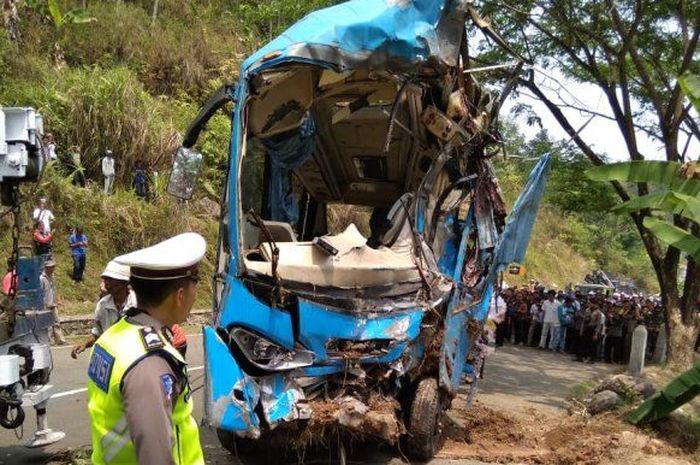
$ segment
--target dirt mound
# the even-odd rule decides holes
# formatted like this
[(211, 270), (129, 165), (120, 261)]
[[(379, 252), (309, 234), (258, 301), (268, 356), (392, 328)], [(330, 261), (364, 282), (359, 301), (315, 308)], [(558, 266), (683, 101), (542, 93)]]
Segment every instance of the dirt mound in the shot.
[(636, 464), (683, 465), (693, 463), (693, 458), (683, 454), (680, 449), (652, 437), (622, 421), (620, 412), (607, 413), (594, 418), (588, 418), (577, 415), (563, 417), (539, 416), (535, 410), (530, 417), (512, 416), (478, 404), (466, 412), (451, 411), (445, 423), (446, 442), (439, 456), (445, 458), (468, 458), (491, 462), (513, 462), (548, 465), (623, 465)]

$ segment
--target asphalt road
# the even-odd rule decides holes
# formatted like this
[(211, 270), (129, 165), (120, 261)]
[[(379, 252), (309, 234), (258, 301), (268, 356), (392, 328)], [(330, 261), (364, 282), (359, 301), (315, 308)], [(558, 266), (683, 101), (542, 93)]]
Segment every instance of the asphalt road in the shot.
[[(18, 439), (14, 432), (0, 428), (0, 465), (23, 465), (46, 464), (54, 454), (67, 448), (77, 448), (90, 446), (90, 426), (86, 398), (86, 376), (88, 360), (88, 354), (84, 353), (76, 360), (71, 359), (69, 346), (52, 348), (54, 367), (51, 377), (51, 383), (54, 387), (53, 396), (49, 403), (48, 412), (49, 425), (52, 429), (66, 432), (66, 439), (47, 448), (31, 449), (24, 447), (24, 443), (32, 436), (35, 429), (35, 416), (33, 411), (27, 411), (27, 419), (24, 426), (24, 438)], [(357, 463), (395, 465), (403, 463), (396, 451), (391, 448), (379, 448), (374, 446), (357, 451), (348, 458), (348, 463)], [(204, 426), (200, 431), (207, 464), (220, 465), (241, 463), (221, 448), (214, 433)], [(187, 356), (190, 367), (190, 376), (193, 390), (203, 385), (202, 362), (203, 358), (201, 334), (189, 336), (188, 351)], [(194, 411), (197, 421), (201, 420), (203, 407), (202, 392), (200, 388), (194, 394)], [(319, 457), (305, 457), (305, 463), (334, 463), (327, 452)], [(461, 465), (479, 465), (479, 462), (464, 460), (460, 461), (440, 460), (435, 459), (434, 465), (457, 463)]]

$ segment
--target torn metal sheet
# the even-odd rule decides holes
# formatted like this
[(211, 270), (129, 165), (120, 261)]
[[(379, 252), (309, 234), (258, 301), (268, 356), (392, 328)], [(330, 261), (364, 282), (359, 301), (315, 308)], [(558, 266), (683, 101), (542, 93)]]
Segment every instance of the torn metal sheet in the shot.
[(206, 379), (208, 383), (206, 392), (208, 396), (205, 400), (205, 412), (208, 423), (215, 427), (233, 431), (240, 435), (253, 438), (260, 437), (260, 422), (253, 410), (258, 403), (260, 395), (258, 384), (251, 378), (243, 372), (226, 345), (211, 327), (204, 326), (204, 346), (207, 356), (205, 360)]
[(301, 388), (292, 377), (286, 374), (277, 373), (273, 375), (267, 376), (260, 379), (260, 400), (266, 420), (272, 429), (279, 423), (300, 419), (309, 419), (311, 416), (311, 411), (305, 399), (305, 395)]

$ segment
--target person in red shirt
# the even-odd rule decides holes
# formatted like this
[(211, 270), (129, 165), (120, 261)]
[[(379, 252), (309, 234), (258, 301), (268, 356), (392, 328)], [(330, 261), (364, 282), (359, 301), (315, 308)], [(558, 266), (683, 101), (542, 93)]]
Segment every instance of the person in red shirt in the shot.
[(33, 238), (34, 244), (34, 249), (35, 255), (42, 256), (51, 255), (52, 251), (52, 246), (53, 234), (50, 232), (46, 232), (43, 223), (37, 220), (34, 224)]
[(16, 277), (16, 270), (12, 259), (8, 259), (7, 264), (7, 270), (6, 274), (2, 277), (2, 293), (8, 296), (14, 296), (16, 292), (16, 280), (13, 284), (13, 278)]
[(173, 324), (170, 328), (172, 332), (172, 344), (181, 354), (185, 358), (187, 347), (187, 340), (186, 335), (182, 329), (178, 324)]

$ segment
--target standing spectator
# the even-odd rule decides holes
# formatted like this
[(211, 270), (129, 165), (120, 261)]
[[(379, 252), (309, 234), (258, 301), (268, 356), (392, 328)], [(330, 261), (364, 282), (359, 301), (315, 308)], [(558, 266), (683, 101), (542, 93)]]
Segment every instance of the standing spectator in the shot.
[[(579, 303), (578, 307), (575, 309), (573, 319), (572, 327), (570, 331), (570, 336), (573, 340), (572, 339), (571, 349), (575, 355), (579, 353), (580, 346), (583, 342), (583, 336), (584, 326), (586, 318), (586, 313), (585, 308), (580, 305), (580, 299), (576, 299)], [(589, 294), (589, 298), (591, 297)]]
[(556, 334), (558, 331), (559, 326), (558, 313), (559, 302), (554, 298), (556, 294), (554, 290), (550, 290), (547, 295), (547, 299), (542, 304), (542, 308), (544, 312), (544, 316), (539, 348), (543, 349), (547, 347), (547, 339), (549, 335), (549, 349), (554, 350), (556, 342)]
[(623, 354), (624, 345), (623, 332), (624, 321), (623, 320), (619, 308), (611, 308), (608, 315), (608, 324), (606, 329), (606, 333), (604, 357), (607, 363), (620, 363), (624, 361)]
[(94, 319), (94, 324), (89, 337), (84, 343), (75, 345), (72, 350), (71, 357), (76, 359), (78, 354), (93, 346), (96, 340), (110, 327), (122, 317), (125, 311), (137, 305), (135, 295), (129, 288), (130, 270), (129, 266), (121, 265), (114, 261), (110, 261), (105, 268), (101, 276), (105, 284), (107, 290), (107, 294), (99, 299), (95, 308)]
[(133, 181), (134, 187), (136, 191), (136, 195), (141, 199), (145, 199), (147, 194), (147, 174), (146, 170), (141, 161), (137, 161), (133, 172), (134, 176)]
[(565, 351), (568, 328), (572, 323), (575, 311), (573, 304), (573, 298), (566, 296), (563, 304), (558, 307), (558, 318), (560, 326), (559, 336), (555, 348), (557, 351), (562, 353)]
[(83, 281), (83, 275), (86, 263), (86, 255), (88, 244), (88, 238), (83, 232), (82, 228), (76, 226), (73, 233), (69, 237), (69, 247), (70, 245), (73, 261), (73, 269), (72, 278), (76, 283)]
[(54, 344), (62, 345), (67, 344), (60, 325), (60, 321), (57, 309), (57, 300), (55, 283), (54, 278), (55, 263), (53, 259), (49, 259), (44, 264), (44, 269), (40, 278), (41, 287), (44, 297), (44, 309), (50, 311), (51, 311), (54, 321), (50, 335), (52, 338)]
[(71, 147), (70, 156), (70, 167), (72, 171), (73, 175), (73, 185), (79, 186), (84, 188), (86, 186), (86, 182), (84, 172), (84, 168), (81, 161), (81, 148), (75, 145)]
[(105, 154), (103, 158), (101, 163), (103, 176), (104, 176), (104, 193), (107, 195), (111, 195), (113, 191), (115, 176), (115, 162), (112, 151), (108, 149)]
[(527, 341), (528, 331), (530, 322), (529, 311), (526, 300), (524, 298), (517, 303), (517, 308), (515, 316), (515, 344), (525, 345)]
[(47, 133), (44, 137), (43, 146), (43, 150), (44, 160), (48, 163), (55, 161), (57, 159), (56, 146), (55, 142), (54, 137), (51, 133)]
[(591, 363), (596, 362), (599, 342), (604, 332), (604, 316), (599, 305), (593, 303), (585, 319), (583, 336), (577, 357), (577, 361), (583, 362), (586, 358)]
[(529, 315), (531, 320), (528, 332), (527, 346), (534, 347), (541, 336), (544, 313), (538, 300), (535, 296), (529, 310)]
[(504, 323), (506, 317), (507, 307), (505, 300), (500, 295), (494, 294), (491, 300), (489, 308), (489, 318), (496, 326), (495, 344), (502, 347), (505, 336)]
[(2, 277), (2, 293), (7, 296), (14, 296), (16, 292), (16, 278), (17, 274), (13, 259), (7, 259), (7, 270), (6, 274)]
[(32, 221), (39, 221), (44, 225), (44, 232), (51, 233), (52, 229), (51, 224), (55, 219), (53, 214), (46, 204), (46, 199), (42, 197), (38, 199), (37, 205), (32, 213)]
[(35, 221), (33, 233), (34, 253), (37, 256), (42, 256), (47, 260), (52, 254), (52, 246), (53, 234), (50, 232), (47, 233), (44, 228), (44, 224), (40, 221)]

